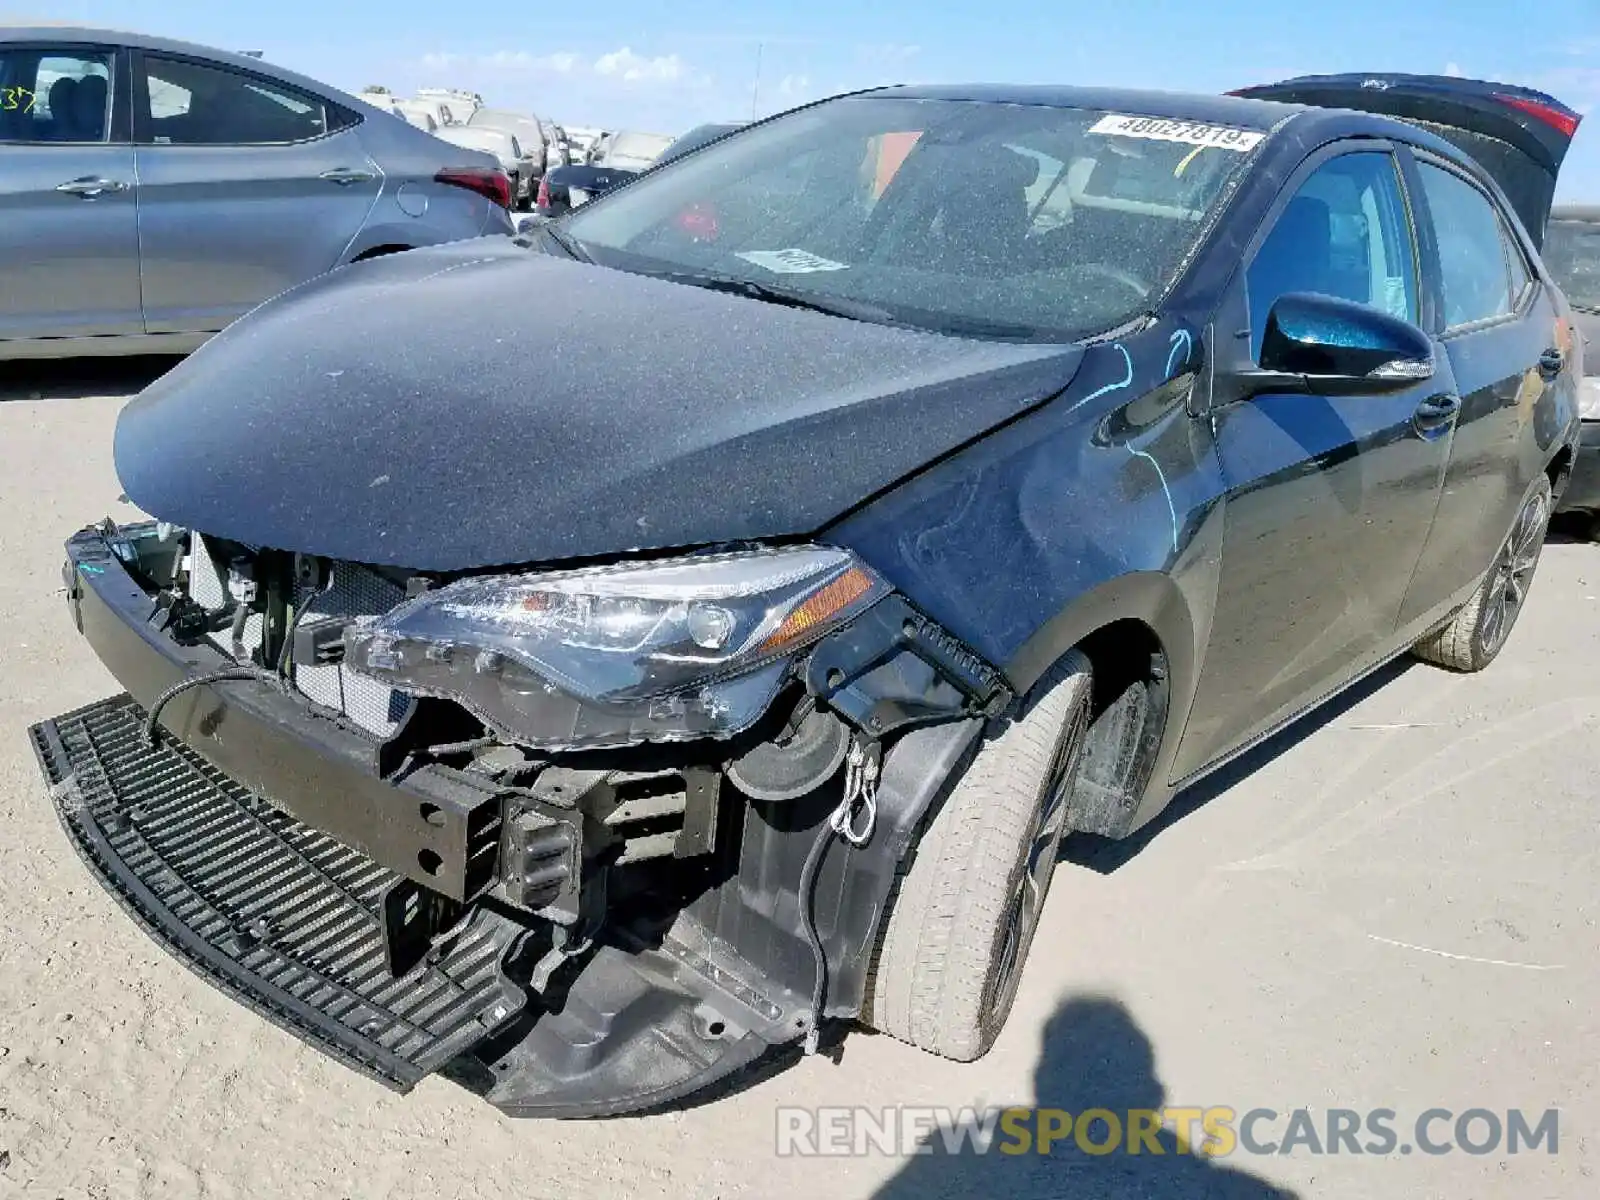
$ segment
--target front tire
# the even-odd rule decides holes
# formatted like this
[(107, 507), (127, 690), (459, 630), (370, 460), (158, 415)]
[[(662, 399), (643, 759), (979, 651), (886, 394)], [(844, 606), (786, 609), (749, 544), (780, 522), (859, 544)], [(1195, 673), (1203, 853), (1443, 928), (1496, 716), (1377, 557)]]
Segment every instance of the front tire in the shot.
[(1536, 571), (1551, 517), (1552, 489), (1549, 479), (1542, 476), (1526, 499), (1509, 534), (1497, 552), (1482, 586), (1470, 601), (1447, 625), (1416, 644), (1412, 653), (1427, 662), (1467, 674), (1485, 669), (1501, 651), (1520, 612)]
[(1074, 650), (1039, 683), (1021, 716), (989, 734), (966, 772), (930, 818), (901, 870), (876, 958), (864, 1012), (869, 1025), (942, 1057), (969, 1062), (987, 1053), (1007, 1019), (1055, 866), (1070, 794), (1090, 716), (1091, 670), (1087, 657)]

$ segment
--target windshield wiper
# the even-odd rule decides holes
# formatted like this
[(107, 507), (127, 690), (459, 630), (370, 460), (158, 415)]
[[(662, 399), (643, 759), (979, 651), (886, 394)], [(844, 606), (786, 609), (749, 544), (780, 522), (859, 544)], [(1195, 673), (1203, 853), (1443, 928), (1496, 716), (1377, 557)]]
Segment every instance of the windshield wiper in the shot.
[(646, 272), (653, 277), (725, 293), (739, 295), (765, 302), (868, 323), (902, 325), (907, 324), (886, 309), (865, 303), (835, 297), (825, 297), (806, 292), (795, 291), (739, 277), (697, 272)]
[(592, 259), (576, 240), (558, 228), (552, 223), (548, 222), (537, 227), (537, 232), (546, 236), (571, 258), (579, 262), (592, 263)]
[(986, 340), (1036, 342), (1059, 342), (1067, 339), (1058, 331), (1023, 324), (995, 321), (955, 314), (940, 314), (935, 322), (931, 322), (927, 327), (945, 335)]

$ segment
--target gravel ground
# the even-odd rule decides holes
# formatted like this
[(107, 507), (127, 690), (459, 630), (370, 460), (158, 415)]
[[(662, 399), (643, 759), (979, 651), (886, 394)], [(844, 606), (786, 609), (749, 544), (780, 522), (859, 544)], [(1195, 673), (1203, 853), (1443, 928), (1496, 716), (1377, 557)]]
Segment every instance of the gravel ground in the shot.
[[(437, 1078), (401, 1098), (335, 1065), (212, 990), (141, 935), (86, 873), (58, 829), (24, 736), (27, 724), (112, 693), (115, 684), (70, 628), (59, 590), (59, 542), (73, 529), (107, 513), (127, 517), (109, 458), (119, 396), (150, 379), (162, 364), (91, 365), (0, 380), (0, 922), (0, 1197), (333, 1197), (782, 1196), (1245, 1197), (1595, 1197), (1600, 1059), (1596, 789), (1600, 547), (1553, 542), (1523, 620), (1498, 664), (1477, 678), (1401, 664), (1186, 797), (1134, 855), (1091, 841), (1073, 844), (1058, 876), (1015, 1014), (994, 1053), (975, 1065), (944, 1063), (877, 1036), (850, 1035), (837, 1062), (818, 1057), (714, 1103), (651, 1119), (584, 1123), (514, 1123)], [(1052, 1155), (793, 1157), (775, 1153), (778, 1106), (1032, 1104), (1068, 1109), (1179, 1106), (1277, 1109), (1257, 1137), (1281, 1139), (1291, 1109), (1396, 1109), (1401, 1142), (1426, 1108), (1561, 1111), (1558, 1153), (1335, 1155), (1130, 1156)]]

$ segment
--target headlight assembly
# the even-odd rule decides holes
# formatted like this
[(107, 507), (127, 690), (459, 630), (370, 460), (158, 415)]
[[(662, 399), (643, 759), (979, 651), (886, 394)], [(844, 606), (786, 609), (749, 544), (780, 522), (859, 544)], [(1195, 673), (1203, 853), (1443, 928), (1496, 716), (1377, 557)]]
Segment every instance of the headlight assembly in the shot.
[(353, 625), (346, 633), (346, 666), (406, 692), (457, 700), (503, 736), (549, 750), (605, 748), (640, 742), (731, 736), (751, 726), (771, 703), (795, 654), (888, 594), (888, 585), (845, 550), (800, 547), (626, 564), (541, 575), (471, 577), (417, 597), (378, 618)]

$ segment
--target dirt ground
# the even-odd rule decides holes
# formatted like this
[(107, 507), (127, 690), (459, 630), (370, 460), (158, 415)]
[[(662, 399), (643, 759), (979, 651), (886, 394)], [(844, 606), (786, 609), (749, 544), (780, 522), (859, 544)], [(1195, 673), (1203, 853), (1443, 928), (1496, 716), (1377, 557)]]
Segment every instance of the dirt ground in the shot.
[[(1592, 1197), (1599, 1194), (1600, 946), (1596, 768), (1600, 768), (1600, 546), (1551, 543), (1523, 620), (1498, 664), (1477, 678), (1402, 663), (1179, 801), (1176, 814), (1131, 849), (1074, 841), (1057, 879), (1015, 1014), (994, 1053), (975, 1065), (945, 1063), (878, 1036), (850, 1035), (837, 1063), (820, 1056), (712, 1104), (647, 1119), (581, 1123), (511, 1122), (452, 1084), (433, 1078), (404, 1098), (350, 1073), (223, 997), (146, 940), (88, 875), (58, 828), (25, 738), (26, 726), (117, 690), (70, 625), (60, 592), (59, 542), (75, 528), (106, 514), (129, 515), (110, 463), (118, 399), (160, 366), (122, 365), (8, 374), (0, 385), (0, 1121), (0, 1197), (192, 1197), (696, 1197), (1269, 1197)], [(1480, 1154), (1236, 1153), (1218, 1162), (1180, 1155), (978, 1155), (802, 1157), (776, 1154), (779, 1105), (1034, 1105), (1066, 1109), (1180, 1106), (1309, 1110), (1319, 1126), (1329, 1108), (1395, 1109), (1402, 1142), (1425, 1109), (1560, 1110), (1558, 1149)], [(1256, 1136), (1282, 1138), (1281, 1119)]]

